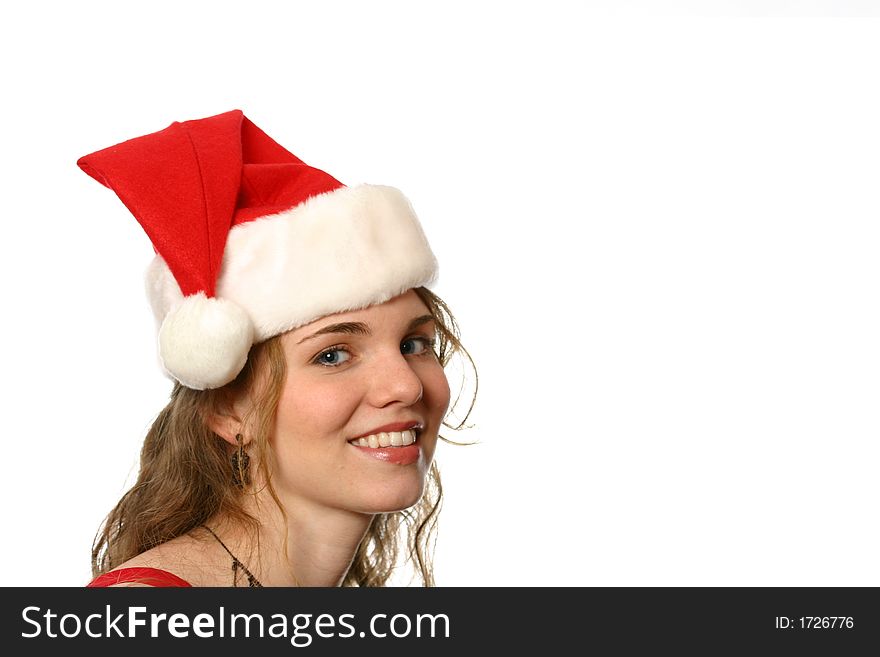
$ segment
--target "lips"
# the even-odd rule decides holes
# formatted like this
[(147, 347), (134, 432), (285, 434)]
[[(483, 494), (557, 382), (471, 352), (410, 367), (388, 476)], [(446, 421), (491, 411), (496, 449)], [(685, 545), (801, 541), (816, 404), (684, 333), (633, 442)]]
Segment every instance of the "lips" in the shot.
[(401, 446), (375, 447), (366, 447), (358, 445), (353, 442), (349, 444), (363, 455), (369, 458), (397, 465), (407, 465), (418, 462), (420, 459), (422, 451), (419, 442)]
[(382, 447), (400, 447), (409, 445), (415, 443), (417, 439), (417, 434), (415, 429), (411, 429), (406, 431), (396, 432), (382, 432), (365, 437), (351, 440), (350, 444), (363, 447), (377, 448)]
[(368, 433), (349, 440), (349, 444), (368, 457), (396, 465), (408, 465), (419, 461), (421, 454), (421, 447), (418, 438), (424, 427), (418, 421), (409, 421), (389, 424), (373, 429)]
[(423, 424), (417, 420), (403, 421), (392, 423), (377, 427), (357, 436), (352, 437), (349, 442), (362, 438), (366, 438), (373, 435), (377, 435), (381, 433), (402, 432), (411, 429), (415, 429), (417, 437), (423, 428)]

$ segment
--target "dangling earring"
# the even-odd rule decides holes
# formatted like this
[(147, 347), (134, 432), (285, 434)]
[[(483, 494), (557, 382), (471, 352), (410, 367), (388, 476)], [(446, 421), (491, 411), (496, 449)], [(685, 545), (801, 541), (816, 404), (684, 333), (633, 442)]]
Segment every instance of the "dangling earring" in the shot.
[(235, 438), (238, 447), (231, 457), (233, 480), (236, 486), (243, 489), (250, 482), (248, 470), (249, 462), (249, 457), (244, 450), (243, 438), (241, 434), (236, 434)]

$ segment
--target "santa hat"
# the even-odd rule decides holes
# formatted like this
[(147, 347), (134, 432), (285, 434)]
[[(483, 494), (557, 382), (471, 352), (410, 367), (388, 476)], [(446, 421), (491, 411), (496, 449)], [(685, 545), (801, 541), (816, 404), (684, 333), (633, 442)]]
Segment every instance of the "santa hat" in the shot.
[(243, 367), (251, 345), (331, 314), (382, 303), (414, 287), (432, 284), (437, 274), (437, 263), (410, 203), (397, 188), (374, 185), (345, 186), (324, 171), (307, 165), (273, 140), (237, 110), (202, 119), (173, 123), (167, 128), (82, 157), (77, 163), (85, 172), (115, 192), (148, 234), (157, 255), (147, 270), (147, 293), (159, 326), (159, 355), (166, 373), (184, 385), (196, 389), (217, 388), (233, 380)]

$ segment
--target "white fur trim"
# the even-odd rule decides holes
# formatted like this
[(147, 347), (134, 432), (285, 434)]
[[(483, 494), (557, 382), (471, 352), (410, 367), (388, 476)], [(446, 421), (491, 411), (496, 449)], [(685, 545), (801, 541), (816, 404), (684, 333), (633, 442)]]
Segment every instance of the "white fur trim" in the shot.
[(229, 300), (216, 298), (207, 298), (203, 292), (186, 298), (165, 317), (159, 332), (159, 353), (164, 369), (185, 386), (199, 390), (217, 388), (233, 380), (244, 366), (254, 335), (252, 322), (245, 311)]
[[(354, 187), (345, 187), (313, 197), (290, 210), (251, 221), (233, 228), (229, 233), (216, 290), (216, 297), (232, 301), (247, 313), (254, 327), (254, 342), (258, 342), (331, 314), (363, 308), (384, 302), (412, 288), (433, 283), (437, 275), (437, 263), (411, 205), (399, 190), (387, 186), (362, 185)], [(182, 299), (180, 289), (163, 259), (157, 255), (147, 273), (147, 291), (157, 322), (162, 323), (166, 316)]]

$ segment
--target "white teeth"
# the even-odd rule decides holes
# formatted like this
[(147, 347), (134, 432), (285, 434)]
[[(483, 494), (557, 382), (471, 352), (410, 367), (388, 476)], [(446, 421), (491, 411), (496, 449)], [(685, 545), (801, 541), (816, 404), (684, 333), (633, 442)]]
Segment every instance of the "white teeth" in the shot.
[(351, 441), (354, 445), (373, 448), (393, 446), (404, 446), (412, 444), (416, 441), (416, 437), (415, 430), (407, 430), (400, 432), (383, 432)]

